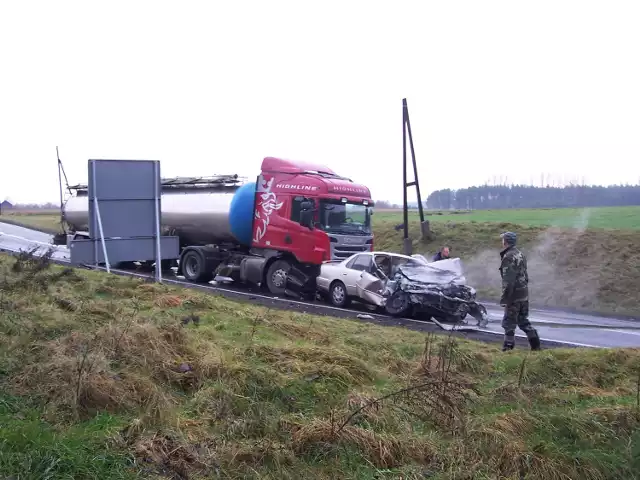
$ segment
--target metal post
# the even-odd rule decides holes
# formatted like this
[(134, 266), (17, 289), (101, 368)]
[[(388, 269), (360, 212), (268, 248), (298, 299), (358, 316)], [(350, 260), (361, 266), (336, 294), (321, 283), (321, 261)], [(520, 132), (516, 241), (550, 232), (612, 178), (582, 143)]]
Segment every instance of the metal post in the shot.
[(61, 162), (59, 156), (58, 146), (56, 146), (57, 161), (59, 181), (59, 186), (60, 208), (60, 219), (61, 229), (64, 230), (63, 221), (63, 194), (62, 181)]
[[(103, 232), (103, 228), (101, 218), (99, 207), (99, 203), (97, 197), (94, 200), (100, 236), (106, 267), (107, 272), (110, 273), (110, 265), (107, 252), (106, 245)], [(95, 191), (95, 176), (94, 178), (94, 193)], [(96, 265), (97, 263), (97, 255), (96, 257)]]
[(406, 99), (403, 99), (403, 229), (404, 233), (403, 240), (403, 247), (405, 255), (410, 255), (411, 253), (412, 247), (408, 232), (408, 209), (407, 186), (407, 177), (406, 154), (406, 114), (407, 108)]
[(155, 230), (156, 252), (156, 281), (162, 283), (161, 245), (160, 238), (160, 226), (161, 222), (160, 215), (160, 205), (161, 197), (159, 191), (160, 176), (159, 169), (159, 161), (154, 161), (154, 175), (155, 217)]
[[(99, 204), (97, 192), (97, 183), (95, 161), (91, 161), (93, 185), (93, 197), (95, 213), (95, 218), (91, 219), (95, 222), (97, 220), (101, 244), (102, 244), (103, 253), (106, 265), (107, 272), (110, 273), (110, 266), (103, 231), (103, 227), (99, 208)], [(95, 265), (98, 265), (98, 246), (94, 239), (93, 243), (94, 247), (94, 253)]]
[[(89, 178), (89, 182), (87, 186), (88, 203), (88, 207), (90, 207), (90, 201), (93, 201), (94, 208), (93, 213), (89, 219), (89, 229), (90, 237), (92, 238), (94, 254), (94, 265), (97, 266), (99, 262), (98, 261), (98, 245), (93, 236), (95, 232), (97, 226), (99, 231), (100, 230), (97, 219), (98, 218), (96, 210), (97, 201), (96, 200), (97, 197), (96, 192), (96, 174), (95, 161), (90, 160), (91, 171), (91, 175)], [(91, 178), (93, 178), (93, 186), (92, 190), (93, 196), (93, 200), (89, 194), (91, 187)]]
[(425, 221), (424, 213), (420, 189), (416, 159), (409, 116), (408, 109), (405, 102), (406, 125), (409, 137), (410, 146), (412, 157), (412, 161), (414, 173), (414, 182), (410, 183), (409, 186), (415, 186), (416, 188), (421, 230), (421, 236), (424, 238), (429, 238), (431, 233), (429, 221)]
[[(417, 195), (419, 215), (420, 219), (421, 236), (426, 239), (431, 237), (429, 221), (425, 221), (424, 212), (419, 184), (416, 159), (415, 154), (406, 98), (403, 101), (403, 178), (404, 200), (403, 210), (404, 224), (404, 252), (407, 256), (412, 254), (412, 243), (408, 234), (408, 210), (407, 189), (415, 185)], [(408, 133), (409, 138), (414, 174), (414, 181), (410, 182), (407, 181), (406, 137)]]
[(424, 222), (424, 214), (421, 196), (416, 163), (415, 152), (413, 142), (412, 134), (408, 109), (405, 104), (405, 110), (407, 130), (409, 138), (410, 147), (412, 156), (412, 161), (414, 173), (414, 184), (416, 188), (418, 204), (420, 220), (422, 222)]

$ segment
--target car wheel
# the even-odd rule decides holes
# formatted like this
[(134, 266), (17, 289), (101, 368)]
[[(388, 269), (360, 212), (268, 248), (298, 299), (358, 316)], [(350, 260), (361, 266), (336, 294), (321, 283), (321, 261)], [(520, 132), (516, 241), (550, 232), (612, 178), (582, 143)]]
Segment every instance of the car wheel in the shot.
[(284, 295), (286, 287), (286, 278), (291, 266), (286, 260), (277, 260), (271, 264), (267, 272), (266, 283), (270, 292), (275, 295)]
[(349, 305), (350, 302), (345, 285), (341, 281), (336, 281), (330, 286), (329, 298), (332, 304), (337, 307), (343, 308)]
[(397, 317), (402, 316), (406, 316), (410, 313), (411, 309), (411, 305), (409, 295), (399, 290), (389, 297), (385, 305), (385, 309), (386, 313), (392, 316)]

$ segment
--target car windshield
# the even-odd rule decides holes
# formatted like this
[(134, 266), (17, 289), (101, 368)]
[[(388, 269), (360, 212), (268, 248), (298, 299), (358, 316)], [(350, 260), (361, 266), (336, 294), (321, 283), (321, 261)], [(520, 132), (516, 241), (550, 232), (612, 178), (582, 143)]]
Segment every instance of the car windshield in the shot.
[(371, 235), (371, 219), (372, 207), (353, 203), (343, 203), (337, 200), (322, 200), (320, 203), (319, 218), (320, 228), (325, 231), (334, 233)]

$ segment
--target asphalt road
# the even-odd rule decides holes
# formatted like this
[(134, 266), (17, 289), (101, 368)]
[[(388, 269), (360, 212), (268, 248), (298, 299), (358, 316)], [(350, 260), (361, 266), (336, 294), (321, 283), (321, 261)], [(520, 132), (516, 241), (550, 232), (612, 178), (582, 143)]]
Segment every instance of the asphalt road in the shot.
[[(640, 321), (597, 315), (543, 309), (531, 309), (530, 319), (538, 331), (543, 342), (570, 346), (599, 347), (607, 348), (616, 347), (640, 347)], [(407, 319), (394, 319), (381, 315), (376, 315), (361, 308), (355, 311), (351, 309), (339, 309), (328, 305), (281, 299), (242, 287), (237, 288), (226, 285), (216, 285), (215, 290), (224, 295), (230, 297), (276, 307), (351, 318), (368, 314), (376, 323), (387, 325), (398, 325), (424, 331), (448, 330), (454, 326), (441, 325), (437, 326), (432, 323)], [(0, 223), (0, 249), (11, 252), (27, 250), (37, 247), (42, 254), (51, 247), (52, 235), (11, 224)], [(485, 303), (491, 320), (485, 329), (478, 329), (472, 325), (464, 327), (465, 337), (485, 340), (489, 337), (494, 341), (499, 341), (503, 332), (501, 327), (502, 309), (498, 305)], [(69, 252), (65, 246), (56, 246), (53, 258), (56, 262), (69, 263)], [(174, 283), (192, 287), (193, 285), (184, 285), (179, 278), (166, 278), (167, 283)], [(524, 335), (518, 331), (519, 343), (523, 344)], [(195, 288), (212, 290), (211, 284)], [(131, 274), (131, 272), (115, 271), (114, 273)], [(137, 274), (144, 277), (149, 274)]]

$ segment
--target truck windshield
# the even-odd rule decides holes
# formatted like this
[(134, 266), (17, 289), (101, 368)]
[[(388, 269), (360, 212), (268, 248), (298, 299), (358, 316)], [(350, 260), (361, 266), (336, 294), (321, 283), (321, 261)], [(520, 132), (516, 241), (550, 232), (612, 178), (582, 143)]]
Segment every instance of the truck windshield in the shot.
[(372, 208), (361, 204), (349, 203), (343, 203), (337, 200), (321, 200), (320, 205), (319, 214), (320, 228), (325, 231), (329, 232), (347, 234), (358, 234), (367, 235), (371, 234), (371, 218)]

